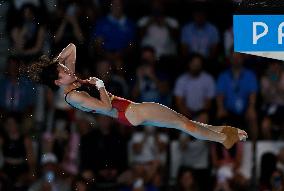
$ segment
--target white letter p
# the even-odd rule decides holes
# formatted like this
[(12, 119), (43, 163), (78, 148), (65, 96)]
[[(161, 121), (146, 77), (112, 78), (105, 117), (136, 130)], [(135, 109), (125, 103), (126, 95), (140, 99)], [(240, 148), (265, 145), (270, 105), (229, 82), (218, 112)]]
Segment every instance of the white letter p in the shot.
[[(268, 26), (263, 22), (253, 22), (253, 44), (257, 44), (258, 39), (262, 38), (264, 36), (268, 33)], [(257, 26), (261, 26), (265, 29), (264, 30), (262, 33), (258, 34), (257, 33), (257, 29), (256, 31)]]
[(279, 25), (278, 30), (278, 44), (282, 44), (282, 39), (284, 35), (282, 30), (284, 25), (284, 22), (283, 22)]

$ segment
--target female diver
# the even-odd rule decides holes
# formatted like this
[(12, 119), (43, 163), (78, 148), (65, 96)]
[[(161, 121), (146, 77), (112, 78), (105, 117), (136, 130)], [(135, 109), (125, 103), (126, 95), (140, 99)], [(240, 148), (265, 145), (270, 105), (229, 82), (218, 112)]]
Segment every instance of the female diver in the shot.
[(136, 103), (113, 95), (105, 89), (103, 81), (94, 77), (84, 80), (79, 79), (75, 74), (76, 46), (72, 43), (65, 47), (56, 59), (50, 60), (46, 57), (42, 57), (38, 60), (32, 63), (25, 71), (29, 78), (38, 83), (44, 84), (53, 89), (58, 89), (61, 85), (64, 89), (65, 101), (72, 106), (83, 111), (102, 114), (115, 118), (120, 122), (126, 125), (133, 126), (144, 125), (171, 128), (177, 129), (187, 133), (198, 139), (219, 142), (229, 149), (237, 142), (246, 140), (247, 136), (246, 132), (240, 129), (228, 126), (214, 126), (205, 124), (191, 120), (169, 108), (158, 103), (150, 102)]

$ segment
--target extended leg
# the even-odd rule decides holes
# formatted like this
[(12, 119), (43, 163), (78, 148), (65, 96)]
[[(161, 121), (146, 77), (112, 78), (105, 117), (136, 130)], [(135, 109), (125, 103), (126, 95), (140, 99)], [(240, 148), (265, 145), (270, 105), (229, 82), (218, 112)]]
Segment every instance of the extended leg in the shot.
[[(143, 116), (143, 125), (152, 125), (161, 127), (165, 127), (178, 129), (187, 133), (197, 138), (202, 140), (206, 140), (218, 142), (224, 144), (227, 148), (234, 144), (235, 142), (239, 141), (238, 129), (234, 128), (236, 133), (234, 137), (234, 142), (229, 145), (225, 145), (228, 141), (228, 137), (230, 133), (233, 133), (233, 131), (228, 131), (228, 128), (212, 126), (194, 121), (188, 119), (182, 115), (174, 111), (169, 108), (159, 104), (153, 103), (142, 103), (137, 106), (137, 109), (140, 115)], [(213, 130), (215, 129), (219, 130), (219, 132)], [(226, 129), (225, 133), (223, 131)], [(237, 135), (237, 140), (235, 139)]]

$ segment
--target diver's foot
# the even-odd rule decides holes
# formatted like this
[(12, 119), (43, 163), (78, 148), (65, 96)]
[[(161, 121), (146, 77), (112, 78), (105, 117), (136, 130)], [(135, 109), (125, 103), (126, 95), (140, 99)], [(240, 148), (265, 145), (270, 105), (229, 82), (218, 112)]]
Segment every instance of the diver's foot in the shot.
[(228, 126), (226, 126), (222, 129), (221, 133), (224, 133), (226, 135), (226, 139), (225, 140), (222, 144), (224, 145), (226, 149), (228, 149), (232, 148), (234, 144), (240, 141), (245, 141), (248, 137), (247, 133), (244, 131), (240, 129)]

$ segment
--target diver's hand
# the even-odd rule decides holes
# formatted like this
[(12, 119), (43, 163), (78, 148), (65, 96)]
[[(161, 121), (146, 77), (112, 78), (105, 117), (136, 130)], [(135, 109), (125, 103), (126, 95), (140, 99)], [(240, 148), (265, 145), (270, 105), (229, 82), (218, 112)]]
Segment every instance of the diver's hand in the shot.
[(101, 80), (95, 77), (90, 77), (87, 81), (91, 84), (95, 85), (99, 91), (100, 88), (102, 88), (106, 87), (104, 86), (104, 82)]
[(87, 79), (87, 82), (91, 84), (96, 85), (96, 81), (101, 80), (95, 77), (89, 77), (89, 79)]
[(76, 46), (72, 43), (71, 42), (68, 46), (63, 49), (60, 53), (54, 60), (55, 61), (59, 62), (59, 63), (64, 65), (70, 69), (73, 73), (75, 73), (75, 69), (76, 55)]

